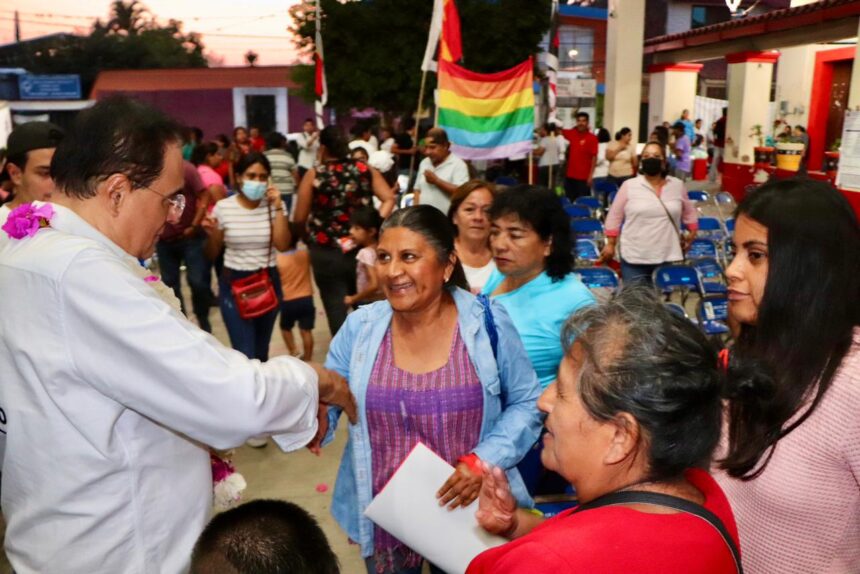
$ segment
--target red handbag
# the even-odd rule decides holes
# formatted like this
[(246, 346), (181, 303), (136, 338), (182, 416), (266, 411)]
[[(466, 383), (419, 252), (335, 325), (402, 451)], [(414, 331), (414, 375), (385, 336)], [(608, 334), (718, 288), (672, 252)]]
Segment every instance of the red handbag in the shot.
[[(269, 255), (266, 267), (246, 277), (231, 281), (231, 290), (241, 319), (252, 319), (266, 314), (278, 307), (279, 301), (268, 270), (271, 260), (272, 239), (273, 230), (270, 230)], [(269, 217), (271, 221), (271, 208), (269, 203)]]

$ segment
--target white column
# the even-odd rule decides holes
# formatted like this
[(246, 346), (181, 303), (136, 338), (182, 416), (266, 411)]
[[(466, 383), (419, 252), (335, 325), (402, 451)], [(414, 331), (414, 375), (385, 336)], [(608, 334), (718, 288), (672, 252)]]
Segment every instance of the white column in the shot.
[(623, 127), (629, 127), (633, 132), (634, 142), (640, 137), (638, 133), (640, 114), (645, 12), (646, 4), (645, 0), (626, 0), (616, 3), (608, 18), (605, 81), (605, 94), (603, 124), (612, 134)]
[[(856, 110), (860, 109), (860, 44), (855, 45), (855, 53), (849, 90), (848, 107), (849, 109)], [(859, 25), (858, 34), (858, 38), (860, 38), (860, 27)]]
[(769, 105), (774, 63), (779, 59), (779, 53), (772, 52), (745, 52), (727, 55), (728, 69), (728, 110), (726, 126), (726, 144), (724, 161), (727, 163), (749, 165), (754, 164), (754, 147), (758, 145), (756, 140), (750, 136), (753, 126), (759, 123), (766, 131), (769, 114)]
[(686, 109), (693, 113), (697, 88), (698, 74), (703, 64), (680, 63), (682, 64), (656, 64), (649, 67), (650, 78), (648, 107), (649, 113), (647, 125), (650, 130), (666, 121), (673, 123), (681, 117), (682, 111)]

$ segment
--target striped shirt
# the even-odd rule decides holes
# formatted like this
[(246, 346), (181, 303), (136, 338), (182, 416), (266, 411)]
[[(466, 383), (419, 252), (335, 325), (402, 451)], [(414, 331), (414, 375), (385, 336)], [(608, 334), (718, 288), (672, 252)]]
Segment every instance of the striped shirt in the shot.
[[(471, 452), (478, 443), (483, 415), (483, 388), (469, 356), (458, 325), (455, 331), (447, 364), (432, 372), (416, 374), (399, 369), (395, 364), (393, 351), (391, 329), (387, 331), (374, 364), (366, 396), (366, 410), (372, 457), (372, 478), (374, 496), (382, 489), (419, 440), (452, 465), (462, 456)], [(399, 540), (377, 526), (374, 533), (374, 553), (378, 566), (390, 565), (391, 561), (408, 566), (420, 565), (421, 557), (407, 549)]]
[[(217, 202), (212, 214), (218, 222), (218, 228), (224, 231), (225, 256), (224, 261), (225, 267), (239, 271), (253, 271), (268, 266), (275, 266), (276, 254), (274, 248), (270, 248), (272, 231), (267, 200), (263, 199), (255, 209), (247, 209), (238, 203), (238, 195), (234, 195)], [(271, 210), (271, 218), (273, 221), (276, 214), (275, 210)]]
[(273, 149), (263, 152), (269, 161), (271, 169), (271, 177), (272, 185), (282, 194), (290, 194), (294, 193), (296, 183), (293, 176), (293, 171), (296, 167), (295, 161), (289, 153), (281, 149)]

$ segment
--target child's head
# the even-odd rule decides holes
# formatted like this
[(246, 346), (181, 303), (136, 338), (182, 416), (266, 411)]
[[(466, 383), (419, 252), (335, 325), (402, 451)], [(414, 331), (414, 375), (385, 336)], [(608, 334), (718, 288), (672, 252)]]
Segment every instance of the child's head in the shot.
[(253, 572), (289, 572), (299, 574), (336, 574), (339, 570), (338, 562), (324, 534), (312, 516), (296, 505), (285, 501), (269, 500), (256, 500), (217, 515), (204, 530), (194, 548), (191, 561), (191, 573), (196, 574), (219, 574)]
[(368, 206), (357, 209), (352, 214), (350, 218), (350, 235), (355, 242), (363, 247), (376, 244), (378, 240), (379, 230), (382, 224), (382, 219), (378, 212), (372, 207)]
[(367, 162), (369, 158), (369, 155), (367, 151), (363, 146), (359, 146), (352, 150), (350, 155), (352, 160), (358, 161)]

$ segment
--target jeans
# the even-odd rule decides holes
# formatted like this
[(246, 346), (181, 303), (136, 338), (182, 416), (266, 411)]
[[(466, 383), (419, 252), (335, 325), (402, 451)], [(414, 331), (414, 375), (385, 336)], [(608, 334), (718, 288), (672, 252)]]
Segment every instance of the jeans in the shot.
[(191, 238), (184, 238), (172, 241), (159, 241), (156, 246), (157, 254), (163, 282), (172, 289), (182, 305), (183, 313), (188, 314), (181, 291), (180, 266), (184, 260), (187, 270), (187, 279), (191, 292), (192, 308), (201, 329), (207, 332), (211, 332), (211, 325), (209, 319), (209, 312), (211, 292), (210, 265), (204, 254), (205, 236), (196, 236)]
[(343, 300), (348, 295), (354, 295), (356, 291), (356, 252), (343, 253), (339, 248), (333, 248), (321, 247), (312, 245), (309, 249), (314, 278), (318, 287), (332, 337), (335, 335), (346, 319), (348, 309)]
[(586, 180), (580, 180), (566, 177), (564, 181), (564, 186), (565, 194), (570, 201), (573, 202), (579, 197), (591, 195), (591, 189)]
[(724, 152), (724, 148), (714, 146), (713, 151), (712, 162), (709, 171), (709, 182), (716, 182), (720, 162), (723, 156)]
[[(225, 267), (223, 272), (219, 278), (219, 295), (221, 312), (228, 332), (232, 347), (241, 352), (251, 359), (258, 359), (264, 362), (268, 360), (269, 345), (279, 310), (277, 306), (271, 311), (261, 316), (251, 319), (243, 319), (239, 314), (231, 288), (231, 281), (246, 277), (257, 271), (237, 271)], [(283, 299), (282, 289), (279, 276), (276, 267), (269, 267), (268, 271), (275, 290), (278, 302)]]
[(652, 277), (653, 271), (661, 264), (631, 264), (622, 259), (621, 262), (621, 269), (622, 281), (625, 286), (637, 283), (652, 285)]

